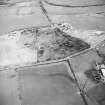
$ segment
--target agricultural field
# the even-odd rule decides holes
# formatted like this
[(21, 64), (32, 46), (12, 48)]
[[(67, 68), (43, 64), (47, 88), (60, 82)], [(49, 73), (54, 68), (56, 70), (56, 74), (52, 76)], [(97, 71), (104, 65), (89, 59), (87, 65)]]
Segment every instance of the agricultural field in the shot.
[(96, 67), (95, 63), (102, 64), (105, 60), (105, 0), (44, 0), (0, 0), (0, 105), (105, 105), (105, 83), (95, 80), (94, 78)]

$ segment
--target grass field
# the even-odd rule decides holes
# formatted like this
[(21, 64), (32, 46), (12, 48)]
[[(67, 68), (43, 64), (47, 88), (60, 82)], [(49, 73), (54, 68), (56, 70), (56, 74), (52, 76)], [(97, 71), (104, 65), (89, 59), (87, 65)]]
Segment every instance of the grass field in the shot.
[[(13, 69), (8, 70), (0, 71), (0, 105), (84, 105), (82, 98), (80, 96), (79, 91), (75, 84), (75, 82), (72, 77), (72, 75), (68, 76), (68, 68), (67, 64), (63, 63), (58, 63), (60, 64), (42, 66), (40, 67), (35, 67), (20, 69), (16, 71), (12, 70)], [(45, 6), (53, 22), (67, 22), (69, 23), (78, 29), (87, 30), (100, 30), (105, 31), (105, 6), (92, 7), (82, 8), (68, 8), (49, 6), (46, 3)], [(18, 5), (14, 5), (9, 7), (4, 6), (0, 6), (0, 34), (8, 33), (9, 32), (15, 29), (16, 29), (33, 26), (48, 25), (49, 23), (46, 18), (42, 13), (38, 5), (37, 0), (36, 0), (35, 4), (32, 5), (32, 10), (30, 13), (30, 8), (25, 8), (28, 6), (22, 6), (22, 12), (20, 8)], [(87, 79), (87, 78), (84, 73), (87, 70), (92, 68), (92, 64), (94, 61), (101, 62), (102, 58), (99, 57), (94, 50), (91, 50), (91, 51), (71, 59), (73, 69), (75, 70), (80, 86), (84, 84)], [(93, 82), (89, 79), (88, 81), (87, 88), (87, 92), (89, 96), (90, 96), (92, 100), (91, 100), (87, 98), (89, 105), (105, 105), (105, 91), (104, 93), (105, 86), (101, 84), (97, 84)], [(75, 5), (86, 5), (101, 4), (105, 3), (105, 0), (55, 0), (52, 2), (56, 3)], [(14, 3), (18, 1), (16, 0), (12, 0), (9, 2), (13, 2)], [(104, 46), (101, 50), (104, 54)], [(24, 13), (25, 9), (28, 9), (28, 11)], [(48, 0), (51, 2), (53, 1), (52, 0)]]

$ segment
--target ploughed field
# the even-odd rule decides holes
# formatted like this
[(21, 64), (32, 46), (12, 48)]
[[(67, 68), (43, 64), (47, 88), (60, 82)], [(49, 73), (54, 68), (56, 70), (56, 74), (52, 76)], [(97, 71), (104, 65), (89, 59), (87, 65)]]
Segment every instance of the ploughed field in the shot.
[(37, 28), (27, 29), (11, 32), (5, 35), (2, 35), (0, 39), (1, 40), (0, 44), (1, 48), (0, 49), (1, 56), (0, 62), (1, 60), (1, 66), (10, 65), (16, 64), (16, 65), (20, 64), (31, 63), (38, 63), (47, 61), (63, 59), (74, 54), (84, 50), (90, 48), (90, 45), (82, 40), (78, 38), (71, 36), (66, 33), (62, 32), (60, 29), (56, 28), (54, 30), (49, 27), (45, 27), (47, 28)]

